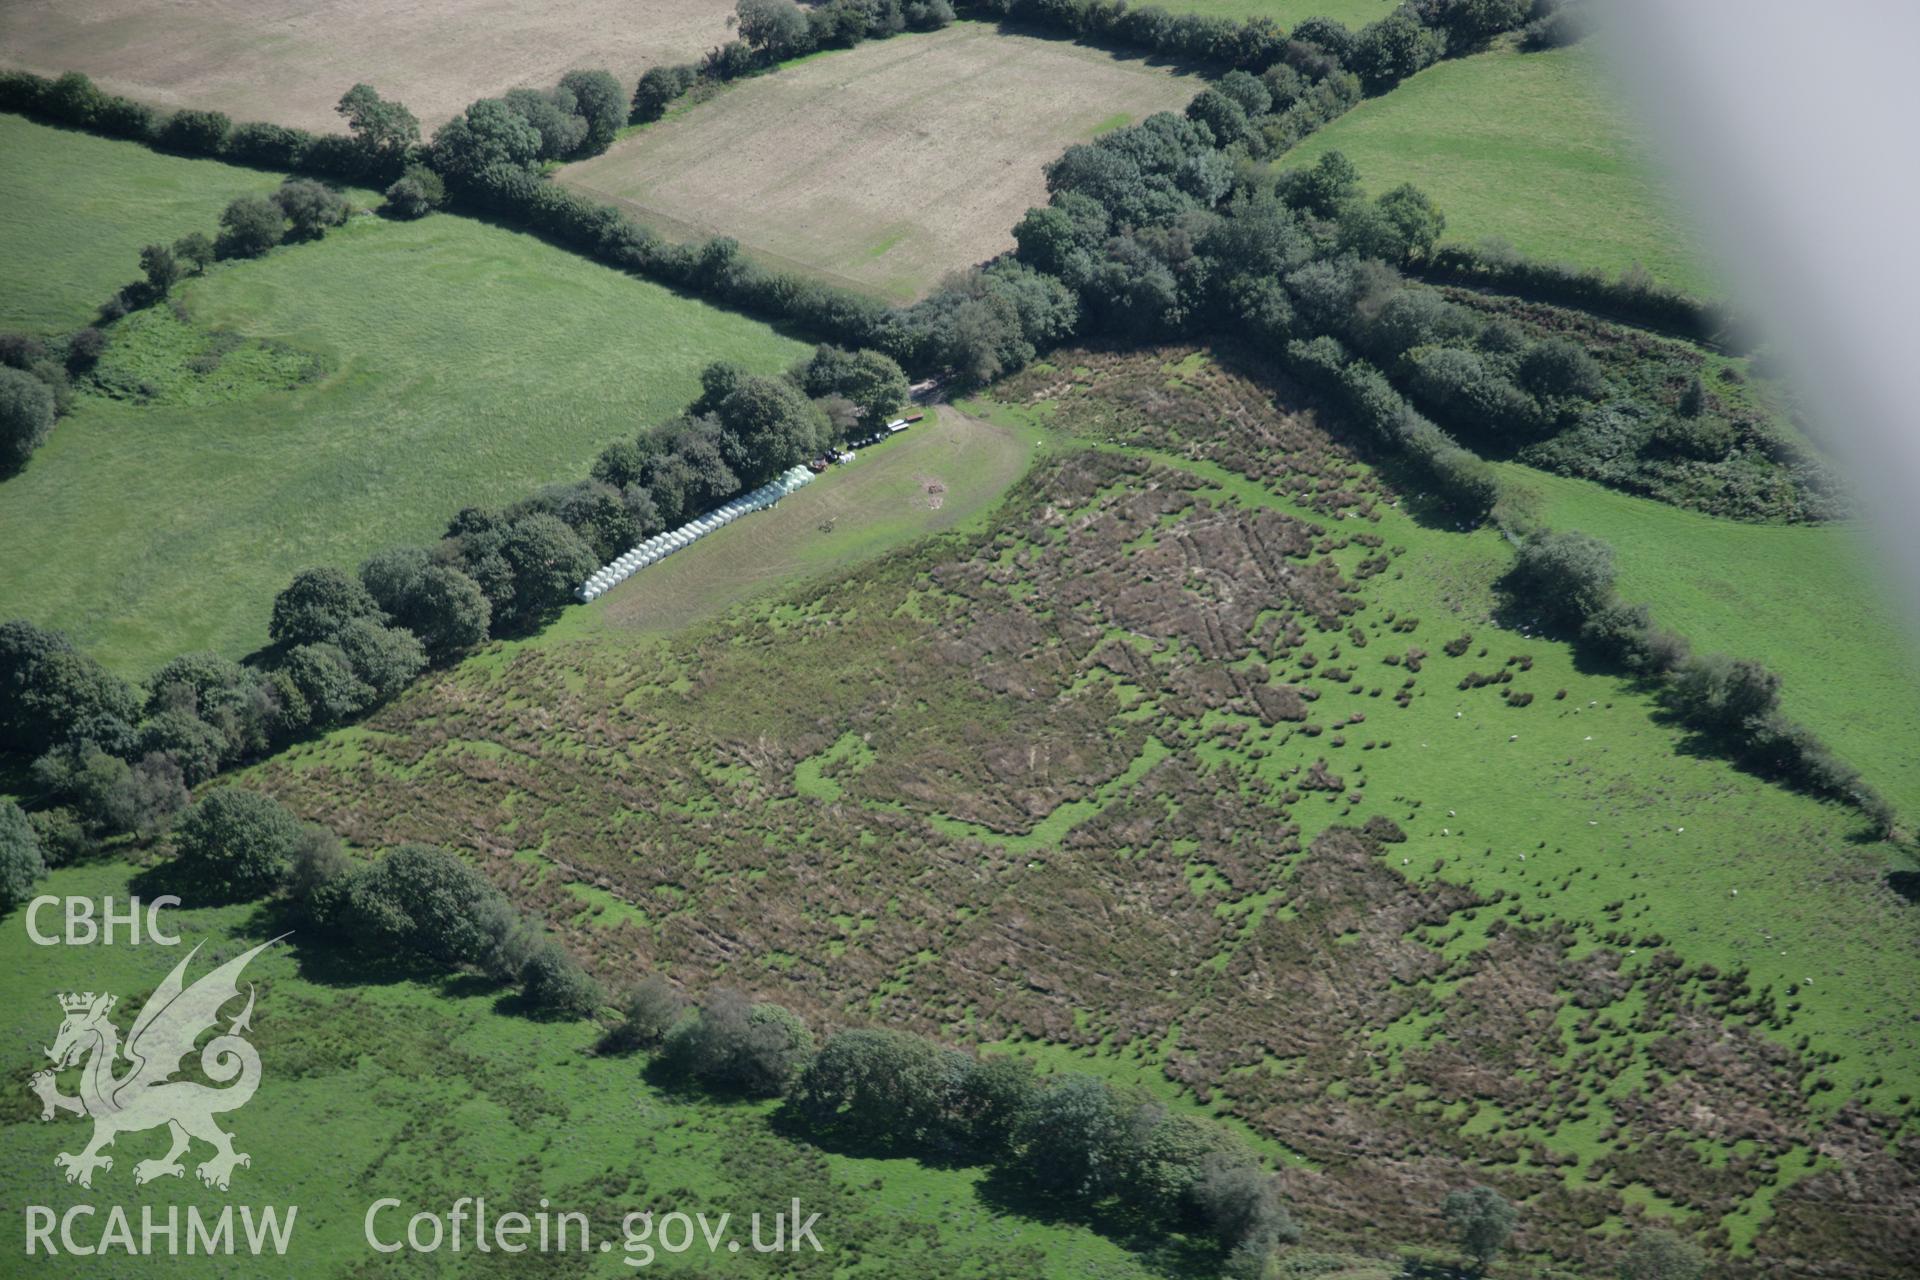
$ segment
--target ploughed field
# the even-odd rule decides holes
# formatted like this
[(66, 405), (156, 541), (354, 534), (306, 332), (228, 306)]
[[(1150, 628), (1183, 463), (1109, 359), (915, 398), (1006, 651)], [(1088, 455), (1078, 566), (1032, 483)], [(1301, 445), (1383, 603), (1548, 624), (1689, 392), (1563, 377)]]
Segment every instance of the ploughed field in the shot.
[(799, 61), (776, 74), (739, 82), (716, 97), (631, 134), (604, 154), (563, 168), (560, 179), (585, 194), (620, 205), (669, 236), (730, 235), (766, 260), (894, 299), (910, 299), (932, 287), (946, 272), (974, 264), (1012, 246), (1011, 229), (1027, 208), (1047, 200), (1042, 168), (1073, 143), (1161, 111), (1181, 111), (1203, 84), (1196, 78), (1064, 41), (1003, 34), (981, 23), (959, 23), (935, 33), (905, 35)]
[(411, 107), (428, 133), (476, 99), (519, 87), (546, 88), (574, 67), (606, 68), (630, 83), (655, 63), (693, 61), (729, 37), (730, 0), (576, 0), (564, 5), (521, 4), (506, 0), (427, 0), (400, 6), (376, 0), (245, 0), (84, 0), (13, 0), (0, 8), (0, 62), (47, 75), (83, 71), (107, 90), (166, 107), (222, 110), (237, 120), (264, 120), (321, 131), (345, 131), (334, 105), (349, 86), (364, 81)]
[(248, 779), (367, 847), (418, 838), (459, 843), (607, 980), (659, 969), (697, 991), (721, 979), (790, 1004), (820, 1022), (898, 1025), (963, 1042), (1009, 1044), (1157, 1084), (1260, 1134), (1313, 1241), (1380, 1247), (1438, 1240), (1432, 1206), (1462, 1181), (1487, 1182), (1523, 1204), (1519, 1245), (1577, 1267), (1603, 1265), (1605, 1230), (1649, 1216), (1684, 1223), (1732, 1254), (1725, 1275), (1762, 1276), (1809, 1257), (1850, 1278), (1920, 1266), (1909, 1234), (1920, 1151), (1912, 1135), (1920, 1068), (1909, 1007), (1920, 929), (1885, 877), (1900, 855), (1865, 838), (1857, 817), (1689, 752), (1644, 691), (1576, 666), (1566, 646), (1493, 626), (1491, 584), (1510, 556), (1497, 534), (1425, 525), (1284, 386), (1273, 392), (1196, 351), (1126, 355), (1069, 351), (1002, 386), (977, 410), (1050, 446), (992, 517), (666, 638), (633, 637), (611, 622), (644, 573), (554, 632), (432, 679), (364, 725), (258, 766)]

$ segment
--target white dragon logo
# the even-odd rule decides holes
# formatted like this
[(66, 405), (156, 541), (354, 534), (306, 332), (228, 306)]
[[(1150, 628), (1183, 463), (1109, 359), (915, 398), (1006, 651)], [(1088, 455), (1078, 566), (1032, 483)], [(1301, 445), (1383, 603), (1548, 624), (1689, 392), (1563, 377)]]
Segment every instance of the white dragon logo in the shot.
[[(216, 1126), (214, 1115), (241, 1108), (254, 1095), (262, 1073), (256, 1049), (241, 1036), (249, 1027), (255, 997), (249, 983), (245, 1008), (199, 1052), (201, 1070), (222, 1089), (187, 1080), (172, 1080), (204, 1031), (217, 1026), (221, 1007), (239, 995), (237, 978), (245, 965), (278, 938), (239, 955), (184, 989), (183, 974), (199, 948), (197, 944), (151, 995), (132, 1026), (123, 1054), (132, 1067), (116, 1079), (113, 1068), (120, 1053), (118, 1032), (107, 1016), (118, 1001), (112, 994), (68, 994), (58, 997), (65, 1016), (53, 1046), (45, 1051), (55, 1067), (35, 1073), (29, 1085), (41, 1101), (43, 1122), (64, 1110), (89, 1117), (96, 1123), (92, 1139), (79, 1154), (59, 1153), (54, 1163), (66, 1170), (66, 1181), (90, 1188), (95, 1169), (112, 1170), (112, 1158), (101, 1153), (119, 1134), (167, 1125), (172, 1146), (163, 1158), (138, 1161), (133, 1170), (136, 1184), (185, 1173), (180, 1160), (194, 1137), (215, 1147), (214, 1156), (196, 1167), (202, 1183), (225, 1191), (236, 1165), (250, 1165), (249, 1155), (234, 1151), (232, 1136)], [(77, 1098), (58, 1091), (57, 1075), (84, 1060)]]

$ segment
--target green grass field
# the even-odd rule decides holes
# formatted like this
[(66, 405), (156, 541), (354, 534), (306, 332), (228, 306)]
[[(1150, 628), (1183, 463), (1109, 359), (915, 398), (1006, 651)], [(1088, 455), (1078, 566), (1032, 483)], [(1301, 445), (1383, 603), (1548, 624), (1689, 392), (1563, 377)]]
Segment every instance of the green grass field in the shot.
[(140, 146), (34, 123), (16, 115), (0, 114), (0, 190), (9, 193), (0, 206), (0, 329), (56, 334), (84, 326), (117, 288), (139, 277), (138, 254), (143, 244), (174, 239), (192, 230), (213, 235), (221, 209), (237, 195), (269, 192), (279, 184), (279, 176), (215, 161), (162, 155)]
[[(42, 947), (30, 944), (19, 911), (0, 920), (0, 962), (10, 976), (4, 1014), (6, 1099), (0, 1108), (0, 1194), (12, 1208), (0, 1224), (0, 1250), (23, 1256), (23, 1206), (129, 1205), (138, 1234), (138, 1205), (197, 1207), (211, 1216), (226, 1204), (298, 1206), (292, 1247), (271, 1265), (225, 1260), (226, 1274), (411, 1275), (490, 1273), (475, 1252), (380, 1256), (363, 1242), (362, 1219), (375, 1199), (397, 1197), (406, 1207), (381, 1219), (383, 1236), (394, 1238), (414, 1211), (442, 1213), (461, 1195), (485, 1195), (494, 1214), (540, 1206), (585, 1212), (611, 1252), (519, 1257), (516, 1275), (767, 1274), (768, 1257), (658, 1252), (646, 1272), (627, 1264), (620, 1219), (629, 1211), (731, 1213), (744, 1240), (748, 1213), (786, 1208), (793, 1197), (822, 1217), (814, 1230), (824, 1251), (791, 1257), (798, 1275), (998, 1277), (1147, 1277), (1166, 1274), (1116, 1241), (1074, 1224), (1045, 1224), (1007, 1213), (979, 1194), (980, 1171), (829, 1153), (784, 1141), (768, 1128), (769, 1104), (731, 1103), (666, 1093), (643, 1080), (643, 1056), (596, 1056), (591, 1023), (541, 1024), (498, 1009), (499, 994), (478, 983), (375, 972), (296, 936), (253, 961), (244, 978), (258, 985), (252, 1037), (262, 1056), (262, 1086), (247, 1106), (220, 1118), (252, 1163), (237, 1170), (228, 1194), (204, 1189), (191, 1173), (133, 1188), (133, 1165), (166, 1149), (160, 1131), (122, 1135), (90, 1190), (66, 1184), (52, 1157), (83, 1145), (91, 1126), (69, 1114), (44, 1124), (25, 1083), (61, 1022), (55, 995), (70, 990), (113, 991), (123, 1002), (114, 1019), (124, 1035), (139, 1005), (192, 944), (203, 944), (188, 980), (280, 931), (259, 908), (243, 906), (167, 912), (182, 946)], [(140, 889), (127, 863), (110, 861), (55, 871), (41, 892), (121, 900)], [(131, 1274), (125, 1258), (34, 1258), (36, 1275)], [(139, 1275), (208, 1275), (206, 1258), (142, 1258)]]
[(1615, 548), (1620, 590), (1626, 599), (1646, 602), (1659, 622), (1688, 636), (1698, 651), (1719, 651), (1763, 660), (1783, 677), (1782, 703), (1789, 713), (1811, 726), (1888, 797), (1911, 822), (1920, 808), (1920, 647), (1876, 582), (1870, 549), (1853, 527), (1755, 525), (1714, 518), (1580, 481), (1510, 465), (1502, 469), (1514, 482), (1539, 492), (1542, 517), (1555, 529), (1578, 529), (1609, 542)]
[(1699, 294), (1718, 294), (1709, 238), (1691, 225), (1660, 179), (1648, 142), (1609, 83), (1599, 51), (1585, 45), (1540, 54), (1498, 50), (1431, 66), (1383, 96), (1367, 100), (1280, 158), (1283, 168), (1309, 163), (1328, 150), (1339, 150), (1355, 163), (1369, 192), (1410, 181), (1432, 196), (1447, 217), (1445, 240), (1470, 242), (1501, 236), (1529, 256), (1615, 272), (1637, 261), (1662, 282)]
[[(460, 507), (510, 502), (543, 483), (580, 478), (601, 446), (680, 409), (698, 394), (698, 370), (719, 359), (771, 372), (806, 349), (761, 323), (690, 300), (524, 236), (447, 215), (406, 225), (361, 217), (319, 243), (284, 247), (261, 261), (223, 265), (178, 291), (192, 321), (182, 325), (164, 310), (128, 317), (126, 346), (108, 359), (129, 361), (157, 393), (152, 404), (85, 396), (23, 473), (0, 484), (0, 539), (13, 561), (0, 581), (0, 612), (62, 629), (112, 667), (136, 677), (183, 650), (209, 648), (237, 656), (264, 642), (270, 599), (296, 569), (315, 564), (349, 565), (391, 542), (432, 539)], [(266, 340), (223, 358), (253, 362), (261, 376), (223, 382), (185, 367), (219, 333)], [(318, 375), (289, 387), (280, 354), (312, 356)]]

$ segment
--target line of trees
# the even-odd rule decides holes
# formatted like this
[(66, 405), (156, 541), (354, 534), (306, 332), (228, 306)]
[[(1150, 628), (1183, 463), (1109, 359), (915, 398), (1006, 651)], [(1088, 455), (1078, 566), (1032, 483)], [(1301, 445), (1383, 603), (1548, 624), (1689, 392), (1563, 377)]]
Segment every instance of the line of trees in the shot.
[(331, 830), (301, 822), (272, 796), (231, 785), (209, 790), (181, 816), (173, 830), (170, 886), (210, 901), (245, 901), (283, 893), (302, 926), (347, 942), (351, 953), (413, 963), (448, 971), (476, 971), (504, 984), (518, 985), (532, 1011), (567, 1018), (593, 1017), (604, 1001), (600, 988), (556, 942), (523, 916), (487, 878), (465, 861), (443, 849), (425, 844), (404, 844), (368, 861), (352, 857)]
[(1663, 705), (1714, 749), (1758, 774), (1858, 808), (1881, 836), (1891, 835), (1897, 819), (1891, 804), (1809, 729), (1786, 716), (1779, 706), (1780, 677), (1759, 661), (1715, 653), (1694, 654), (1686, 638), (1655, 623), (1646, 605), (1626, 602), (1616, 593), (1613, 549), (1606, 542), (1577, 531), (1539, 531), (1525, 538), (1500, 585), (1509, 609), (1576, 643), (1589, 654), (1654, 686)]
[(831, 0), (803, 7), (792, 0), (738, 0), (731, 23), (740, 37), (709, 51), (699, 63), (656, 65), (641, 75), (630, 102), (630, 119), (637, 124), (658, 120), (677, 100), (820, 50), (850, 48), (868, 40), (885, 39), (905, 31), (932, 31), (951, 25), (955, 14), (948, 0)]
[(658, 1071), (723, 1093), (784, 1099), (776, 1122), (811, 1141), (897, 1156), (929, 1156), (990, 1166), (997, 1174), (1072, 1210), (1117, 1209), (1216, 1241), (1228, 1276), (1259, 1277), (1277, 1245), (1297, 1241), (1301, 1235), (1282, 1203), (1274, 1179), (1239, 1141), (1216, 1125), (1177, 1116), (1147, 1096), (1080, 1073), (1041, 1078), (1025, 1058), (977, 1056), (898, 1030), (839, 1029), (818, 1046), (802, 1020), (778, 1004), (754, 1001), (736, 990), (714, 989), (694, 1007), (656, 975), (627, 993), (620, 1022), (607, 1033), (608, 1049), (653, 1048)]
[(1330, 63), (1359, 77), (1370, 93), (1380, 93), (1440, 58), (1478, 51), (1497, 35), (1550, 17), (1563, 6), (1560, 0), (1412, 0), (1356, 32), (1329, 18), (1308, 18), (1287, 31), (1264, 15), (1241, 20), (1189, 13), (1173, 14), (1157, 5), (1132, 6), (1124, 0), (964, 0), (962, 11), (1056, 31), (1103, 44), (1197, 63), (1259, 71), (1284, 63)]
[(1437, 247), (1416, 269), (1423, 278), (1506, 293), (1519, 294), (1562, 305), (1614, 316), (1631, 323), (1738, 351), (1746, 349), (1735, 319), (1721, 303), (1700, 299), (1659, 283), (1643, 267), (1631, 266), (1612, 276), (1598, 269), (1528, 259), (1504, 241), (1490, 240), (1474, 246), (1456, 244)]
[(261, 257), (282, 243), (317, 240), (347, 219), (352, 207), (337, 189), (308, 177), (289, 176), (276, 191), (264, 196), (248, 195), (235, 198), (222, 210), (213, 239), (200, 232), (187, 233), (171, 243), (154, 243), (142, 247), (139, 257), (142, 278), (120, 289), (101, 309), (101, 322), (110, 322), (132, 311), (165, 300), (180, 281), (203, 273), (217, 260)]
[(186, 653), (166, 663), (139, 689), (111, 673), (60, 634), (21, 620), (0, 625), (0, 750), (33, 760), (31, 776), (51, 805), (33, 815), (46, 847), (63, 859), (109, 837), (162, 835), (187, 805), (190, 792), (221, 772), (361, 715), (397, 696), (432, 665), (450, 663), (493, 636), (532, 632), (566, 604), (595, 568), (651, 534), (683, 523), (888, 417), (906, 398), (907, 380), (899, 365), (882, 353), (822, 346), (780, 375), (762, 376), (723, 362), (702, 371), (703, 394), (686, 412), (607, 447), (581, 481), (548, 486), (503, 509), (463, 508), (435, 544), (392, 546), (366, 559), (353, 574), (327, 565), (301, 570), (272, 602), (268, 646), (242, 664), (214, 653)]
[(347, 135), (325, 134), (264, 122), (235, 123), (223, 112), (193, 109), (168, 112), (100, 89), (85, 74), (71, 71), (51, 80), (25, 71), (0, 71), (0, 110), (13, 111), (182, 154), (214, 157), (263, 168), (319, 173), (350, 182), (381, 183), (396, 177), (405, 139), (418, 139), (418, 122), (399, 104), (377, 104), (378, 95), (366, 86), (356, 86), (347, 96), (353, 100)]
[(117, 290), (100, 308), (96, 322), (62, 338), (45, 340), (18, 333), (0, 334), (0, 477), (23, 468), (71, 406), (76, 383), (84, 381), (110, 347), (110, 323), (136, 310), (165, 301), (181, 281), (201, 274), (217, 259), (258, 257), (285, 241), (314, 240), (345, 220), (351, 208), (339, 191), (317, 180), (294, 176), (269, 195), (236, 197), (221, 213), (217, 237), (191, 231), (170, 243), (158, 242), (141, 247), (138, 260), (141, 277)]
[(1074, 332), (1148, 341), (1231, 332), (1333, 400), (1377, 447), (1417, 469), (1430, 489), (1467, 519), (1483, 519), (1498, 493), (1490, 468), (1414, 409), (1390, 379), (1400, 372), (1390, 361), (1378, 366), (1352, 353), (1380, 351), (1379, 336), (1401, 332), (1375, 320), (1408, 310), (1412, 301), (1388, 307), (1398, 295), (1438, 302), (1434, 291), (1405, 280), (1396, 268), (1427, 259), (1446, 223), (1425, 194), (1406, 184), (1370, 200), (1360, 193), (1358, 172), (1338, 151), (1309, 166), (1266, 176), (1245, 169), (1257, 132), (1239, 121), (1270, 118), (1277, 102), (1266, 79), (1234, 71), (1196, 99), (1184, 117), (1164, 113), (1069, 150), (1047, 170), (1050, 204), (1029, 211), (1015, 230), (1017, 263), (1063, 285), (1079, 303)]
[[(205, 791), (192, 805), (182, 805), (168, 837), (173, 857), (159, 868), (168, 889), (198, 902), (229, 903), (282, 895), (303, 930), (322, 932), (348, 945), (349, 953), (450, 971), (476, 971), (500, 983), (518, 986), (530, 1012), (573, 1019), (595, 1016), (605, 1003), (602, 989), (539, 924), (526, 918), (483, 874), (457, 856), (435, 846), (407, 843), (371, 859), (356, 859), (326, 827), (302, 822), (271, 795), (225, 785)], [(77, 854), (59, 811), (25, 814), (13, 801), (0, 801), (0, 913), (26, 903), (47, 871)]]

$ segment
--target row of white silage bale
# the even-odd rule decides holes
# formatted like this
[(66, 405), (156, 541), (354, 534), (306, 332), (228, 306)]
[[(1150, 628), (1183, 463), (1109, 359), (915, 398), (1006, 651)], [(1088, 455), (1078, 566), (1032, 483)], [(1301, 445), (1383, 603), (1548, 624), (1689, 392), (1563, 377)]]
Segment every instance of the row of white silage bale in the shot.
[(581, 602), (591, 601), (640, 570), (743, 515), (765, 508), (813, 479), (813, 473), (803, 466), (796, 466), (767, 483), (673, 530), (654, 535), (596, 571), (575, 593)]

